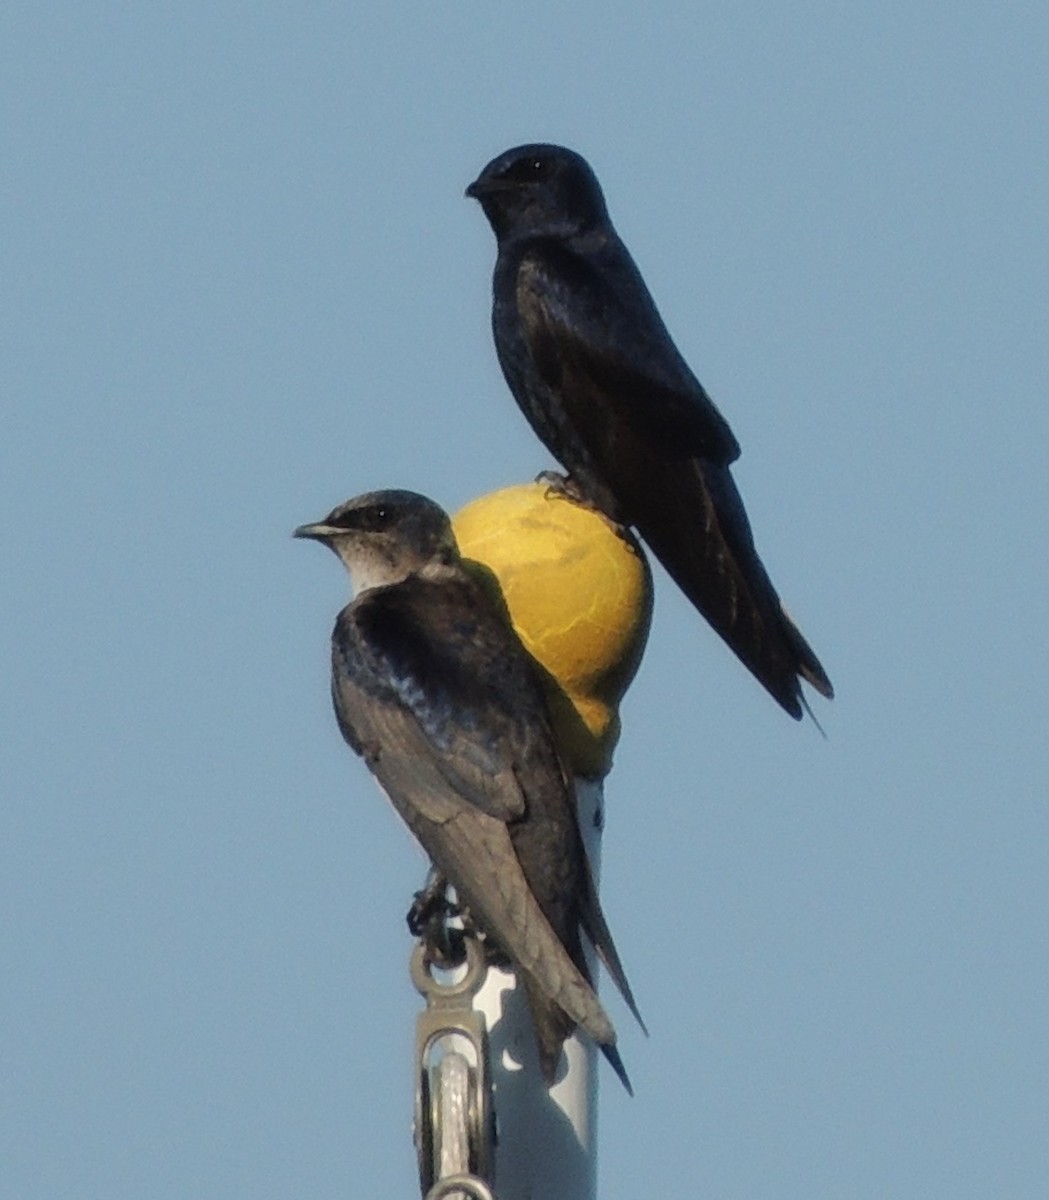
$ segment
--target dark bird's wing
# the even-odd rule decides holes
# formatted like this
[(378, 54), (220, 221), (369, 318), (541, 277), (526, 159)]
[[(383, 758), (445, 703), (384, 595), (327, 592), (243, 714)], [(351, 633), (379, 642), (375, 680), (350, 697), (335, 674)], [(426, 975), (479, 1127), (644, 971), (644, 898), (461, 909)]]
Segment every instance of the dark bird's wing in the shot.
[[(538, 373), (548, 387), (557, 388), (569, 359), (604, 397), (605, 423), (614, 420), (663, 449), (700, 456), (715, 464), (728, 465), (740, 455), (740, 448), (726, 421), (678, 352), (630, 255), (617, 238), (589, 258), (575, 253), (556, 241), (534, 241), (521, 255), (516, 275), (516, 301), (527, 346)], [(583, 415), (571, 396), (562, 391), (562, 398), (574, 423)]]
[(517, 386), (533, 391), (526, 403), (556, 411), (559, 427), (553, 451), (596, 502), (618, 520), (634, 525), (680, 587), (743, 662), (792, 716), (802, 716), (799, 675), (828, 697), (834, 693), (822, 666), (786, 613), (756, 552), (747, 516), (728, 467), (740, 451), (731, 431), (674, 346), (626, 250), (618, 243), (591, 262), (554, 243), (536, 242), (522, 255), (516, 279), (516, 302), (524, 348), (533, 369), (516, 373)]
[(333, 640), (333, 696), (340, 725), (348, 741), (365, 759), (409, 827), (470, 910), (473, 920), (519, 966), (530, 1001), (545, 1075), (552, 1079), (563, 1040), (577, 1023), (597, 1042), (620, 1073), (614, 1029), (592, 987), (578, 936), (592, 885), (568, 789), (553, 744), (539, 685), (515, 637), (471, 582), (432, 584), (415, 577), (397, 586), (366, 592), (339, 616)]

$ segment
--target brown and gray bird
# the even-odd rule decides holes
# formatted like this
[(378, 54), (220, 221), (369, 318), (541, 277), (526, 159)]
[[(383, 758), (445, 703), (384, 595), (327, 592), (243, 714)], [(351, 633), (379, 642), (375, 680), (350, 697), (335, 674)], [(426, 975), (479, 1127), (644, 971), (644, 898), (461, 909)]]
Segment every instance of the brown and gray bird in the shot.
[(323, 521), (298, 528), (295, 536), (321, 541), (335, 552), (349, 571), (355, 599), (337, 616), (332, 641), (332, 694), (339, 726), (347, 742), (364, 760), (441, 875), (453, 885), (471, 923), (514, 963), (529, 1000), (545, 1080), (552, 1083), (565, 1039), (578, 1025), (598, 1044), (629, 1091), (613, 1027), (594, 990), (580, 935), (585, 931), (635, 1015), (636, 1007), (598, 900), (577, 821), (573, 787), (558, 755), (537, 668), (515, 635), (494, 579), (460, 557), (446, 512), (429, 499), (409, 491), (389, 490), (364, 494), (334, 509)]
[(801, 678), (830, 699), (833, 686), (811, 648), (786, 613), (755, 549), (750, 526), (729, 467), (741, 452), (729, 426), (677, 350), (637, 268), (610, 221), (598, 180), (582, 156), (557, 145), (533, 144), (511, 149), (490, 162), (466, 191), (479, 201), (498, 240), (493, 286), (493, 328), (498, 359), (513, 395), (540, 439), (569, 472), (571, 489), (617, 522), (634, 526), (685, 594), (781, 706), (796, 719), (802, 716)]

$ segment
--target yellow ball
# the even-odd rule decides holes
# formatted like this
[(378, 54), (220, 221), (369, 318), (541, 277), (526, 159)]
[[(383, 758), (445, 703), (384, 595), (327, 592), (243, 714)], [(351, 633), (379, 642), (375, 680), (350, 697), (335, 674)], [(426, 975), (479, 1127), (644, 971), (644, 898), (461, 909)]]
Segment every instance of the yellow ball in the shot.
[(558, 686), (551, 689), (551, 706), (563, 754), (576, 774), (599, 777), (608, 771), (619, 732), (618, 705), (639, 664), (648, 633), (652, 604), (651, 575), (637, 540), (622, 533), (603, 516), (540, 483), (505, 488), (471, 502), (452, 519), (461, 554), (490, 568), (499, 582), (515, 628), (525, 646)]

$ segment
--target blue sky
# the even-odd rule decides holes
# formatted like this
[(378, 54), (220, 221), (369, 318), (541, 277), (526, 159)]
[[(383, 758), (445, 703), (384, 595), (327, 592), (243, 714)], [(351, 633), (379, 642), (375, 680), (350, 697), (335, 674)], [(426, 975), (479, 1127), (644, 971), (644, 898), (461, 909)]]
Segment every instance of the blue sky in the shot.
[(1049, 1169), (1046, 688), (1049, 174), (1044, 147), (1049, 16), (1024, 4), (599, 6), (236, 4), (10, 4), (0, 18), (0, 90), (3, 96), (3, 529), (2, 847), (3, 1193), (23, 1198), (413, 1195), (409, 1051), (415, 1008), (402, 915), (424, 863), (336, 732), (327, 697), (327, 636), (346, 587), (336, 563), (289, 538), (294, 526), (373, 486), (414, 487), (450, 507), (553, 465), (516, 410), (497, 369), (487, 321), (494, 239), (463, 189), (492, 155), (522, 140), (558, 140), (586, 154), (672, 332), (744, 446), (736, 472), (766, 565), (839, 690), (816, 710), (829, 738), (783, 716), (658, 571), (655, 624), (607, 790), (603, 901), (652, 1035), (647, 1042), (611, 999), (637, 1098), (604, 1081), (602, 1196), (632, 1197), (664, 1177), (717, 1197), (1037, 1197)]

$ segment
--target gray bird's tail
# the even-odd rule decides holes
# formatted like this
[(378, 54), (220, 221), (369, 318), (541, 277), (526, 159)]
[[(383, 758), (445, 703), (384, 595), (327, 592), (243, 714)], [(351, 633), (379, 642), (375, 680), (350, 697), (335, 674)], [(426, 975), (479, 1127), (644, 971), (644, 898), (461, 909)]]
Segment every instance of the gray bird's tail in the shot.
[[(536, 1038), (540, 1069), (548, 1087), (555, 1082), (564, 1042), (575, 1030), (576, 1024), (560, 1007), (548, 1000), (540, 987), (526, 975), (523, 979)], [(612, 1040), (593, 1039), (631, 1097), (635, 1094), (621, 1057), (616, 1046), (614, 1031), (610, 1031)]]

